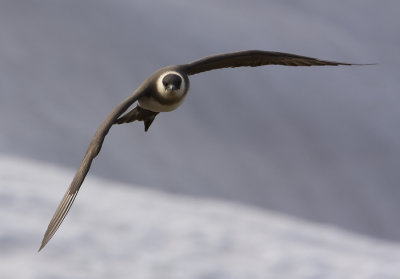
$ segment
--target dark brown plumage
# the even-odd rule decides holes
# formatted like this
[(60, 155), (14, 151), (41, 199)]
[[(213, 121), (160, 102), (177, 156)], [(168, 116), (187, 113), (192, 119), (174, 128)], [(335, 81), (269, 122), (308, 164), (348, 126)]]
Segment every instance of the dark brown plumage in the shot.
[[(189, 81), (188, 76), (207, 71), (224, 68), (231, 68), (248, 66), (253, 67), (267, 65), (304, 66), (320, 66), (327, 65), (331, 66), (344, 65), (360, 65), (354, 64), (337, 62), (324, 60), (292, 54), (267, 51), (250, 50), (245, 51), (215, 55), (203, 58), (188, 64), (167, 67), (157, 71), (144, 81), (138, 89), (129, 97), (116, 107), (108, 116), (100, 126), (93, 137), (91, 142), (80, 166), (49, 224), (41, 244), (39, 251), (44, 247), (53, 236), (61, 224), (71, 207), (82, 184), (89, 170), (93, 160), (99, 153), (105, 137), (113, 124), (117, 124), (128, 123), (136, 120), (140, 121), (144, 121), (146, 132), (157, 114), (160, 112), (173, 110), (181, 104), (189, 88)], [(139, 105), (121, 117), (122, 114), (137, 100)]]
[(242, 67), (254, 67), (268, 65), (300, 66), (324, 66), (328, 65), (332, 66), (343, 65), (356, 65), (354, 64), (344, 63), (324, 60), (292, 54), (279, 52), (252, 50), (216, 55), (206, 57), (183, 66), (188, 75), (192, 75), (216, 69)]
[(93, 159), (97, 156), (101, 149), (104, 139), (112, 125), (114, 124), (118, 117), (136, 101), (142, 92), (136, 91), (134, 94), (125, 100), (113, 110), (100, 126), (93, 137), (80, 166), (64, 196), (55, 212), (53, 217), (48, 226), (41, 244), (39, 251), (43, 248), (56, 232), (70, 209), (89, 170)]

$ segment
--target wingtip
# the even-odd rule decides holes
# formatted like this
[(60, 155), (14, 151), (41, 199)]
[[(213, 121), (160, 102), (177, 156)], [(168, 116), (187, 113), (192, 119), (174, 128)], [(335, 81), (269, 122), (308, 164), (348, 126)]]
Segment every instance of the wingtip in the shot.
[(44, 247), (46, 244), (43, 244), (43, 242), (37, 252), (39, 253)]
[(370, 63), (360, 64), (354, 63), (356, 64), (351, 64), (349, 65), (360, 66), (371, 66), (378, 65), (378, 63)]
[(38, 253), (46, 246), (49, 240), (50, 239), (46, 239), (46, 235), (45, 235), (42, 240), (41, 244), (38, 250)]

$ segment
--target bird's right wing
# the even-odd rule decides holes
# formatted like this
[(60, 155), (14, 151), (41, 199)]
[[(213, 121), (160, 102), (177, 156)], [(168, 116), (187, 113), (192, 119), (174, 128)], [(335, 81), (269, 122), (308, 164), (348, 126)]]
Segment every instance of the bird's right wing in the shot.
[(70, 209), (81, 186), (90, 168), (92, 161), (99, 153), (103, 143), (104, 139), (111, 127), (122, 113), (126, 111), (144, 92), (140, 88), (116, 107), (114, 109), (108, 116), (100, 126), (93, 137), (81, 164), (64, 196), (61, 201), (48, 226), (41, 244), (39, 251), (45, 246), (55, 233), (61, 224)]

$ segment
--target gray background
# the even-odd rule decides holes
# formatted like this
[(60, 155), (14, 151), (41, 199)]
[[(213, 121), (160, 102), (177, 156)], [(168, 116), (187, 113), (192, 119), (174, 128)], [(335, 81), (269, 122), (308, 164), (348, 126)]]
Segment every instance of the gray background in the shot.
[[(340, 61), (359, 63), (379, 63), (375, 66), (357, 67), (294, 68), (277, 66), (222, 70), (200, 74), (191, 78), (191, 90), (184, 104), (174, 112), (160, 114), (148, 132), (144, 134), (142, 123), (115, 127), (106, 139), (102, 152), (92, 167), (91, 174), (168, 191), (227, 199), (279, 211), (310, 220), (333, 224), (377, 237), (400, 240), (399, 200), (400, 134), (398, 127), (400, 116), (399, 46), (400, 40), (398, 12), (400, 7), (399, 1), (230, 1), (53, 1), (5, 0), (0, 3), (0, 153), (43, 160), (76, 169), (94, 132), (109, 112), (135, 89), (153, 71), (166, 65), (186, 63), (210, 54), (249, 49), (275, 50)], [(56, 186), (62, 195), (70, 181)]]

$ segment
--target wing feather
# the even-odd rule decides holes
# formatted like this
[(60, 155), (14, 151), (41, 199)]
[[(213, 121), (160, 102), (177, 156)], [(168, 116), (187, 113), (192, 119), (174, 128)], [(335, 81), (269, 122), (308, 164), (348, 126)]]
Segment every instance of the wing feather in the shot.
[(343, 65), (362, 65), (360, 64), (354, 64), (323, 60), (315, 58), (280, 52), (253, 50), (249, 50), (247, 51), (243, 51), (209, 56), (182, 66), (188, 75), (192, 75), (211, 70), (224, 68), (247, 67), (254, 67), (266, 65), (302, 66), (319, 66), (328, 65), (332, 66)]
[(97, 156), (100, 151), (105, 138), (111, 127), (122, 113), (126, 111), (141, 95), (143, 92), (140, 88), (116, 107), (114, 109), (108, 116), (100, 126), (93, 137), (81, 164), (72, 181), (55, 212), (50, 222), (46, 231), (39, 250), (42, 250), (53, 236), (59, 227), (69, 211), (87, 174), (90, 168), (93, 159)]

